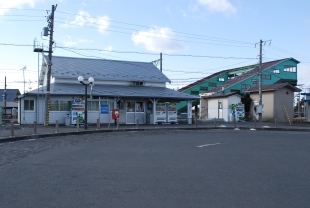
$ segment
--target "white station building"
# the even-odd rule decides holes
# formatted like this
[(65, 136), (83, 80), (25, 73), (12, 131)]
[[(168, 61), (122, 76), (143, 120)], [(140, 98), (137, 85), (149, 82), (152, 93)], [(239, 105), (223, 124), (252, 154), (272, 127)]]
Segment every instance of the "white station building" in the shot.
[[(78, 80), (79, 75), (85, 78), (87, 84), (87, 78), (94, 77), (94, 82), (93, 86), (88, 86), (87, 91), (87, 124), (96, 123), (99, 118), (101, 123), (106, 123), (113, 122), (112, 115), (112, 109), (118, 109), (119, 113), (119, 124), (134, 124), (138, 120), (140, 124), (177, 123), (177, 111), (176, 104), (181, 101), (187, 101), (190, 109), (192, 101), (200, 99), (199, 97), (180, 92), (167, 88), (165, 84), (171, 82), (153, 63), (124, 61), (100, 59), (93, 59), (66, 57), (53, 56), (52, 61), (50, 92), (50, 104), (48, 124), (55, 124), (57, 119), (59, 124), (65, 124), (69, 115), (71, 120), (71, 124), (75, 124), (77, 116), (84, 116), (85, 96), (85, 87)], [(48, 63), (48, 56), (43, 56), (43, 61), (39, 80), (41, 87), (19, 96), (19, 118), (18, 122), (21, 124), (29, 124), (35, 121), (39, 124), (45, 124), (46, 117), (45, 100), (47, 79)], [(191, 110), (187, 115), (191, 118)]]

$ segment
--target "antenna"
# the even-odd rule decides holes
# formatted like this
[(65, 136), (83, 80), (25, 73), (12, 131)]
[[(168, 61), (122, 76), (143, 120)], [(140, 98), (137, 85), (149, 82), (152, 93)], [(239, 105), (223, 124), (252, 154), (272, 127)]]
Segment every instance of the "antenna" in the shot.
[(25, 76), (24, 71), (26, 70), (26, 66), (21, 69), (22, 71), (23, 69), (23, 79), (24, 81), (23, 80), (24, 84), (24, 95), (25, 93)]

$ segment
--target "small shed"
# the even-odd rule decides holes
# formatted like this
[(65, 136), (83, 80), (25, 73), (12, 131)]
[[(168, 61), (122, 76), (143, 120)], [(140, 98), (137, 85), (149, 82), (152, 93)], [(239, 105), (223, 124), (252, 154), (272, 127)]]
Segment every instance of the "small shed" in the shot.
[(218, 119), (222, 119), (227, 122), (232, 120), (232, 104), (237, 104), (241, 102), (241, 98), (243, 97), (236, 92), (230, 92), (232, 93), (216, 94), (211, 94), (205, 93), (200, 95), (201, 98), (200, 103), (200, 118), (211, 119), (217, 118)]
[[(294, 108), (294, 92), (300, 92), (301, 90), (288, 83), (276, 83), (278, 84), (262, 85), (262, 104), (264, 105), (263, 110), (262, 117), (262, 121), (273, 121), (277, 118), (277, 122), (287, 122), (291, 123), (293, 118)], [(253, 119), (256, 115), (254, 108), (259, 102), (259, 86), (249, 88), (244, 92), (249, 92), (252, 100), (251, 109), (250, 114)]]
[(310, 93), (302, 93), (300, 94), (305, 96), (305, 99), (303, 100), (305, 109), (306, 114), (305, 112), (306, 120), (308, 122), (310, 122)]

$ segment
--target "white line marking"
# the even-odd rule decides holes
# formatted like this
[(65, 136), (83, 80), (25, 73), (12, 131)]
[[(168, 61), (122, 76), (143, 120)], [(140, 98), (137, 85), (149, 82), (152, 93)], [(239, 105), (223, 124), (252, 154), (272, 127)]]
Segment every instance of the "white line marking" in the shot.
[(199, 147), (203, 147), (215, 145), (219, 145), (221, 143), (217, 143), (213, 144), (208, 144), (196, 146)]

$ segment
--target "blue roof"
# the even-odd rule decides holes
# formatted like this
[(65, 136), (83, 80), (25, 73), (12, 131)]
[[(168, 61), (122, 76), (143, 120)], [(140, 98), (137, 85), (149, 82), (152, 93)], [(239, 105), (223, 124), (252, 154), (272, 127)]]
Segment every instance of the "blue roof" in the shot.
[[(113, 97), (127, 97), (138, 98), (136, 97), (145, 98), (158, 98), (176, 100), (192, 100), (201, 99), (197, 96), (191, 95), (171, 89), (164, 87), (139, 86), (111, 85), (96, 84), (93, 88), (92, 96)], [(85, 87), (80, 84), (66, 83), (52, 83), (50, 87), (50, 95), (63, 95), (67, 96), (78, 95), (85, 95)], [(40, 93), (46, 93), (46, 86), (39, 88)], [(38, 90), (36, 89), (25, 94), (37, 94)], [(88, 86), (88, 95), (90, 90)]]
[[(72, 78), (76, 79), (77, 76), (89, 77), (93, 77), (97, 80), (104, 80), (127, 81), (137, 81), (160, 82), (164, 83), (171, 82), (153, 63), (149, 62), (141, 62), (125, 61), (102, 59), (76, 58), (72, 57), (65, 57), (53, 56), (52, 61), (52, 68), (51, 73), (52, 77), (67, 78), (72, 79)], [(44, 56), (47, 64), (48, 57)]]
[[(6, 101), (9, 102), (14, 102), (14, 100), (19, 94), (20, 96), (20, 92), (19, 89), (6, 89)], [(2, 96), (4, 95), (4, 89), (0, 89), (1, 102), (3, 98)]]

